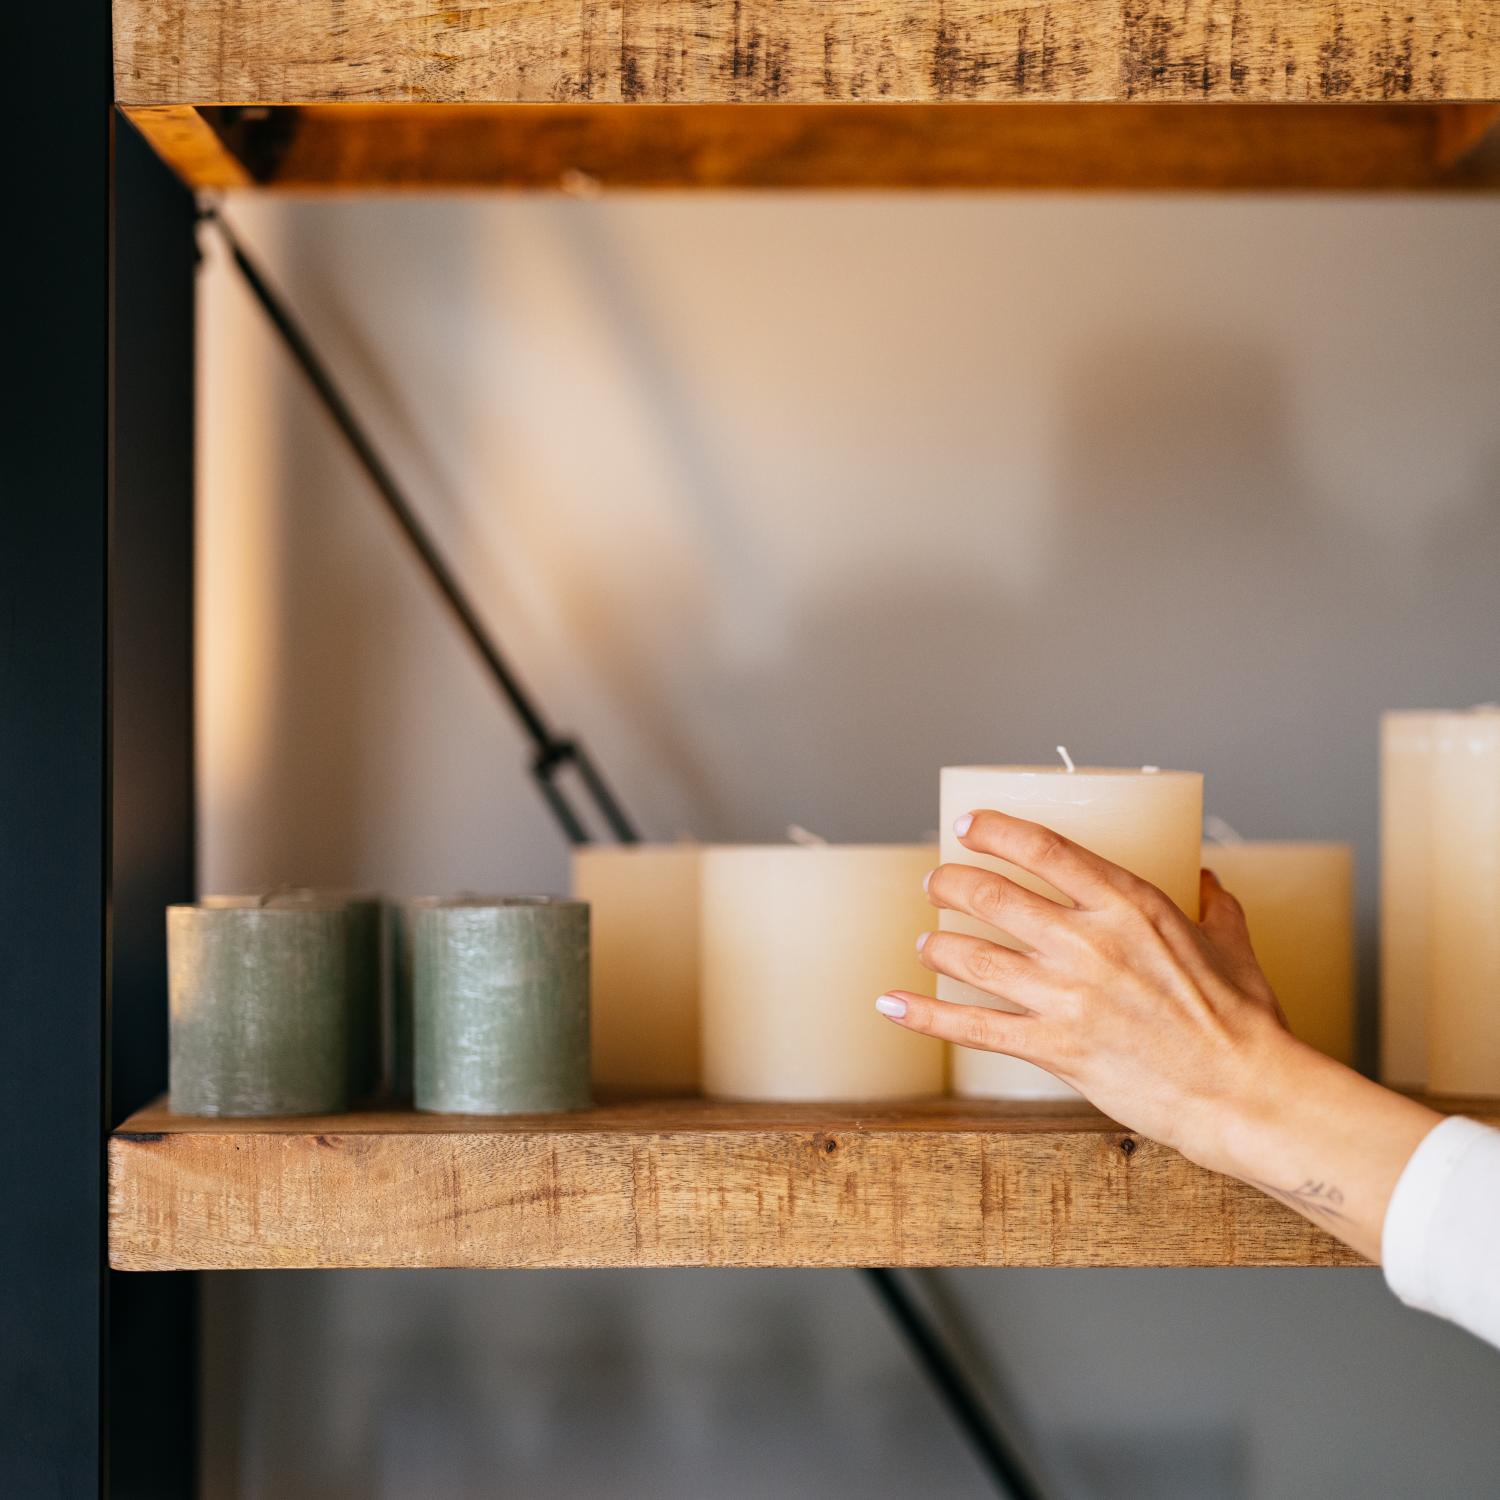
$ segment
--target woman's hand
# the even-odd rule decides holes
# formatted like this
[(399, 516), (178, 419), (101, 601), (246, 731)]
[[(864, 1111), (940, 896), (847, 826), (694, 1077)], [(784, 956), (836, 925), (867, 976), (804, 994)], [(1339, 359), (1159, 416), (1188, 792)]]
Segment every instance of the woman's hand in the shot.
[(1003, 875), (960, 864), (942, 865), (927, 878), (932, 904), (961, 911), (1025, 944), (1023, 950), (959, 933), (929, 932), (920, 943), (923, 964), (1018, 1007), (1015, 1012), (945, 1002), (899, 990), (879, 999), (877, 1009), (911, 1030), (1037, 1063), (1076, 1088), (1112, 1118), (1212, 1169), (1236, 1175), (1282, 1198), (1376, 1259), (1380, 1226), (1395, 1178), (1437, 1114), (1371, 1083), (1292, 1038), (1252, 951), (1241, 906), (1205, 871), (1202, 883), (1202, 921), (1195, 924), (1152, 885), (1035, 823), (983, 810), (959, 821), (956, 830), (968, 849), (1005, 860), (1058, 890), (1071, 906), (1031, 891)]

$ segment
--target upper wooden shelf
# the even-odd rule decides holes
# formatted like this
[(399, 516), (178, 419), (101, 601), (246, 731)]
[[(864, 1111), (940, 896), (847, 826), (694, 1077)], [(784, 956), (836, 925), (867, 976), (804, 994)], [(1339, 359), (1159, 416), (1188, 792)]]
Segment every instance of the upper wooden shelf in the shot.
[(428, 0), (113, 0), (116, 89), (121, 104), (495, 103), (1002, 102), (1468, 102), (1500, 99), (1500, 9), (1490, 0), (1197, 0), (882, 0), (857, 5), (774, 0), (516, 0), (453, 7)]
[(897, 0), (853, 6), (770, 0), (515, 0), (452, 9), (421, 0), (114, 0), (116, 99), (190, 185), (295, 189), (532, 188), (590, 193), (609, 188), (951, 188), (1396, 190), (1490, 188), (1500, 183), (1500, 150), (1487, 140), (1500, 96), (1500, 9), (1488, 0), (1286, 0), (1254, 5), (1242, 0), (1042, 0), (1038, 3)]
[(161, 1103), (139, 1112), (114, 1133), (109, 1146), (110, 1261), (120, 1270), (352, 1267), (730, 1266), (1328, 1266), (1360, 1264), (1358, 1257), (1292, 1211), (1244, 1185), (1211, 1174), (1085, 1109), (940, 1100), (896, 1106), (775, 1106), (685, 1099), (614, 1105), (567, 1115), (490, 1119), (389, 1112), (278, 1120), (218, 1120), (172, 1116)]

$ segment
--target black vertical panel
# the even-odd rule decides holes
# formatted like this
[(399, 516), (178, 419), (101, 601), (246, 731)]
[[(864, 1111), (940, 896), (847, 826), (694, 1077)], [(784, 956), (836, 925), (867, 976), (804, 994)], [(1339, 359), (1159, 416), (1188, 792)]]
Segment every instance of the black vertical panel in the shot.
[[(18, 63), (24, 97), (7, 103), (5, 330), (7, 374), (0, 462), (0, 1050), (0, 1496), (70, 1500), (98, 1493), (102, 1465), (103, 1169), (108, 853), (107, 633), (110, 67), (108, 4), (87, 0), (66, 13), (41, 5), (15, 13), (6, 55)], [(46, 75), (49, 97), (26, 99), (27, 81)]]
[[(191, 196), (122, 117), (115, 136), (114, 493), (111, 568), (113, 973), (110, 1036), (112, 1124), (165, 1089), (167, 1045), (165, 906), (194, 896), (192, 677), (194, 207)], [(187, 1274), (112, 1275), (109, 1290), (109, 1492), (113, 1500), (184, 1500), (194, 1492), (196, 1383), (195, 1278)]]

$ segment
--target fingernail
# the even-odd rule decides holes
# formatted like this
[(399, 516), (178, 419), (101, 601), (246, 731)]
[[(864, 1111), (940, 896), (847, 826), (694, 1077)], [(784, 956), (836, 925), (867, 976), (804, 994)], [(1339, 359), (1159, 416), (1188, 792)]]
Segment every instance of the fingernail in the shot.
[(922, 952), (931, 934), (930, 932), (923, 932), (916, 941), (916, 948), (918, 953)]
[(970, 829), (974, 820), (974, 814), (966, 813), (958, 818), (953, 825), (955, 834), (960, 838), (966, 836)]
[(906, 1001), (896, 996), (887, 994), (879, 997), (875, 1002), (875, 1007), (878, 1012), (888, 1017), (895, 1019), (904, 1018), (907, 1013), (908, 1005)]
[(929, 891), (931, 881), (936, 873), (936, 869), (928, 871), (923, 877), (922, 886), (925, 893)]

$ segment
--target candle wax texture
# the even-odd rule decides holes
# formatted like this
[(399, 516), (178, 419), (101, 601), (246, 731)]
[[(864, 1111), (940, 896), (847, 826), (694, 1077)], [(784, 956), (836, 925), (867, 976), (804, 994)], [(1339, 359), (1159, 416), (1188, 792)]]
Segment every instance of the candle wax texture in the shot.
[(563, 1111), (589, 1104), (589, 910), (585, 903), (541, 896), (412, 903), (410, 909), (413, 963), (415, 1101), (419, 1109), (451, 1113), (502, 1114)]
[(1427, 1018), (1431, 978), (1431, 916), (1434, 744), (1440, 713), (1402, 711), (1384, 714), (1381, 727), (1380, 875), (1380, 1077), (1395, 1087), (1420, 1088), (1427, 1083)]
[(589, 904), (592, 942), (590, 1019), (593, 1083), (601, 1091), (628, 1094), (696, 1093), (699, 1087), (699, 848), (693, 844), (651, 846), (585, 847), (573, 852), (572, 895)]
[(921, 881), (937, 859), (933, 846), (798, 846), (707, 847), (701, 866), (702, 1079), (705, 1093), (738, 1099), (873, 1101), (941, 1092), (945, 1076), (942, 1045), (882, 1019), (872, 1006), (877, 996), (892, 988), (923, 990), (931, 976), (916, 959), (916, 937), (933, 924)]
[(281, 909), (303, 906), (340, 906), (347, 910), (349, 951), (346, 970), (350, 1008), (349, 1081), (350, 1098), (357, 1101), (378, 1093), (382, 1084), (383, 1018), (383, 978), (385, 937), (384, 900), (379, 894), (308, 888), (279, 888), (263, 894), (213, 894), (200, 897), (201, 907), (232, 907), (261, 906)]
[(291, 907), (169, 907), (167, 913), (170, 1026), (169, 1084), (173, 1111), (184, 1114), (235, 1116), (323, 1113), (346, 1109), (349, 1103), (349, 914), (346, 906), (305, 904)]
[[(953, 831), (955, 820), (967, 813), (991, 808), (1042, 824), (1159, 886), (1194, 921), (1199, 915), (1199, 856), (1202, 834), (1202, 777), (1198, 773), (1089, 768), (972, 766), (942, 769), (940, 805), (943, 862), (974, 865), (1002, 873), (1024, 886), (1060, 900), (1057, 890), (1009, 863), (966, 850)], [(964, 1096), (1003, 1098), (1078, 1098), (1076, 1092), (1044, 1070), (1020, 1059), (954, 1046), (951, 1064), (954, 1091)], [(938, 976), (937, 995), (944, 1000), (1009, 1009), (1016, 1008), (949, 976)], [(1023, 947), (1011, 937), (962, 913), (944, 910), (940, 917), (941, 929), (985, 937), (1011, 947)]]
[(1243, 905), (1254, 950), (1296, 1036), (1347, 1065), (1354, 1063), (1354, 860), (1351, 845), (1332, 843), (1259, 841), (1203, 846), (1202, 862)]
[(1444, 717), (1435, 726), (1433, 749), (1430, 921), (1431, 958), (1428, 1021), (1428, 1086), (1437, 1094), (1500, 1097), (1500, 710), (1478, 710)]

